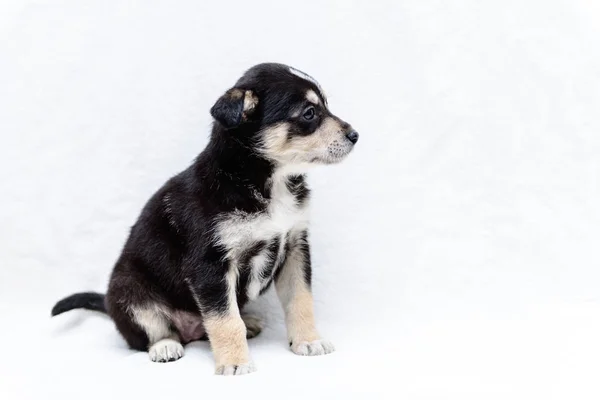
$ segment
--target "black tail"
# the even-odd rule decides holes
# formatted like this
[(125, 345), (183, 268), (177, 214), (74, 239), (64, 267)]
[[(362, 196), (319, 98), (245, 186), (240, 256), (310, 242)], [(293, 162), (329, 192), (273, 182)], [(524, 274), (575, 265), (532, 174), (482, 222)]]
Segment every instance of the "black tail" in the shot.
[(55, 306), (52, 308), (51, 315), (53, 316), (75, 309), (82, 308), (84, 309), (98, 311), (106, 313), (107, 311), (104, 301), (105, 295), (93, 292), (85, 292), (83, 293), (77, 293), (67, 297), (57, 302)]

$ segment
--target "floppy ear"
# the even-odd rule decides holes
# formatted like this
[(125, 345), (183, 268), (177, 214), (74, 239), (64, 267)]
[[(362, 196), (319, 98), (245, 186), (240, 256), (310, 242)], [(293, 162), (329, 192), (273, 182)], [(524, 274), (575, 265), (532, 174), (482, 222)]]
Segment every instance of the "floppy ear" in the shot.
[(234, 128), (238, 126), (249, 119), (258, 104), (258, 99), (251, 90), (247, 90), (236, 88), (232, 88), (219, 98), (210, 111), (213, 118), (223, 125), (226, 129)]

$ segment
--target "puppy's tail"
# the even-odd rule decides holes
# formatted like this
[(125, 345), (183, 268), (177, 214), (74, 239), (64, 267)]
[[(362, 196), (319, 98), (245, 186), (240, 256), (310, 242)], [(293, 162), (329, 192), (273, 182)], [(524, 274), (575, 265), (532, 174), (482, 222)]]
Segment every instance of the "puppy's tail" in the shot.
[(81, 309), (81, 308), (89, 310), (98, 311), (105, 313), (107, 312), (105, 302), (105, 295), (93, 292), (85, 292), (83, 293), (77, 293), (69, 296), (57, 302), (51, 311), (51, 315), (55, 316), (73, 309)]

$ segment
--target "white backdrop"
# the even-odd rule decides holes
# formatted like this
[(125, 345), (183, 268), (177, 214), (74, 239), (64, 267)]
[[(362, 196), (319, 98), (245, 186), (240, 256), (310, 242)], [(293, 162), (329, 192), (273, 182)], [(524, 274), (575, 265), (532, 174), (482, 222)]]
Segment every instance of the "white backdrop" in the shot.
[[(0, 7), (0, 355), (0, 397), (4, 399), (39, 398), (105, 398), (114, 396), (203, 398), (213, 396), (345, 398), (351, 392), (376, 398), (525, 398), (598, 398), (600, 366), (600, 186), (600, 7), (595, 0), (495, 1), (307, 1), (292, 3), (262, 0), (227, 2), (175, 1), (4, 1)], [(327, 92), (333, 112), (352, 123), (362, 136), (355, 151), (343, 165), (316, 169), (309, 178), (314, 191), (312, 232), (316, 310), (321, 333), (336, 344), (338, 352), (326, 357), (300, 358), (288, 351), (279, 307), (270, 292), (259, 307), (269, 326), (250, 346), (258, 373), (231, 379), (213, 376), (213, 361), (206, 342), (189, 345), (185, 359), (168, 365), (151, 364), (145, 354), (129, 352), (107, 317), (78, 310), (50, 320), (48, 311), (59, 297), (81, 290), (105, 290), (109, 272), (142, 205), (165, 180), (187, 166), (206, 144), (211, 120), (207, 109), (247, 68), (264, 60), (288, 63), (316, 77)]]

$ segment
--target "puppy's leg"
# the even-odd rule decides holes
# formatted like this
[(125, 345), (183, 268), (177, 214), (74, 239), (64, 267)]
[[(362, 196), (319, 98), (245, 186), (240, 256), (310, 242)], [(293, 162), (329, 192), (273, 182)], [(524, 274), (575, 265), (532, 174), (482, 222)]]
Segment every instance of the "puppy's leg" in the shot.
[(246, 329), (244, 323), (239, 314), (235, 315), (235, 310), (231, 310), (226, 313), (219, 315), (214, 314), (206, 317), (205, 324), (209, 339), (216, 363), (215, 373), (219, 375), (240, 375), (254, 372), (255, 368), (249, 357), (248, 345), (246, 339)]
[(248, 346), (246, 338), (247, 332), (246, 327), (240, 313), (236, 297), (237, 271), (234, 266), (231, 266), (224, 279), (215, 278), (212, 282), (203, 281), (198, 285), (189, 285), (195, 296), (204, 319), (204, 324), (216, 363), (215, 373), (221, 375), (240, 375), (254, 372), (255, 368), (250, 359)]
[(180, 358), (184, 355), (184, 350), (177, 333), (172, 330), (169, 313), (165, 308), (158, 305), (147, 305), (138, 307), (130, 307), (130, 311), (134, 321), (146, 333), (148, 340), (148, 351), (150, 359), (155, 362), (165, 362), (174, 361)]
[[(257, 336), (261, 333), (262, 329), (262, 322), (259, 318), (255, 316), (242, 313), (241, 317), (246, 327), (246, 338), (249, 339), (253, 338)], [(208, 337), (206, 334), (199, 338), (199, 340), (204, 341), (208, 341)]]
[(277, 293), (284, 309), (289, 343), (292, 351), (299, 355), (319, 355), (331, 353), (335, 348), (329, 341), (321, 339), (316, 329), (313, 308), (313, 299), (310, 286), (311, 282), (311, 274), (310, 251), (306, 232), (303, 232), (295, 242), (291, 244), (286, 261), (278, 275), (275, 284)]

